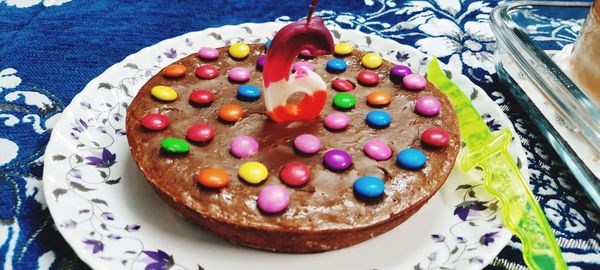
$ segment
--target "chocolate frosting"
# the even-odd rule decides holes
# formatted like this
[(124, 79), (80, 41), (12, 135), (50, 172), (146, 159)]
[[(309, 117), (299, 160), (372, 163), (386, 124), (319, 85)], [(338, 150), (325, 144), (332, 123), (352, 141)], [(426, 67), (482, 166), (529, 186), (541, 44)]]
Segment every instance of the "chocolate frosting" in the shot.
[[(249, 102), (236, 99), (236, 90), (241, 84), (228, 81), (226, 72), (231, 68), (241, 66), (253, 71), (247, 83), (263, 88), (262, 74), (255, 66), (257, 57), (264, 52), (263, 45), (251, 45), (251, 55), (240, 61), (229, 57), (226, 47), (219, 49), (220, 57), (213, 61), (205, 61), (193, 54), (174, 63), (188, 67), (187, 74), (180, 78), (169, 78), (159, 74), (150, 79), (141, 89), (128, 110), (127, 119), (127, 133), (133, 157), (142, 172), (159, 194), (212, 221), (261, 230), (283, 232), (299, 232), (340, 231), (364, 228), (385, 222), (406, 212), (412, 212), (426, 202), (442, 185), (453, 167), (460, 144), (457, 118), (449, 102), (444, 95), (431, 84), (421, 91), (410, 91), (390, 81), (388, 73), (392, 65), (386, 61), (374, 71), (380, 75), (381, 83), (371, 87), (360, 85), (355, 76), (363, 69), (359, 61), (364, 53), (357, 50), (343, 58), (348, 64), (347, 70), (339, 75), (325, 71), (326, 62), (335, 56), (322, 56), (309, 60), (328, 85), (328, 102), (319, 118), (313, 121), (276, 124), (267, 117), (263, 100)], [(257, 209), (256, 198), (261, 188), (273, 184), (283, 184), (277, 175), (283, 165), (293, 161), (306, 163), (312, 170), (312, 179), (302, 187), (288, 187), (290, 197), (288, 209), (278, 214), (265, 214)], [(346, 130), (336, 132), (325, 129), (323, 118), (336, 110), (330, 104), (335, 93), (330, 83), (337, 77), (351, 80), (356, 83), (356, 89), (350, 92), (358, 99), (355, 108), (345, 111), (352, 121)], [(161, 152), (160, 141), (168, 137), (184, 138), (188, 128), (197, 123), (207, 123), (216, 129), (215, 137), (207, 144), (192, 144), (190, 153), (179, 155)], [(373, 175), (385, 181), (385, 193), (380, 200), (365, 201), (356, 197), (352, 188), (354, 181), (363, 175)], [(206, 167), (217, 167), (226, 170), (232, 178), (230, 185), (217, 191), (201, 187), (196, 181), (199, 170)], [(395, 161), (395, 154), (408, 147), (422, 149), (428, 158), (424, 168), (412, 171), (400, 168)], [(354, 160), (351, 168), (342, 172), (333, 172), (323, 167), (322, 158), (325, 151), (336, 148), (348, 151)], [(249, 184), (238, 178), (237, 171), (242, 164), (249, 161), (259, 161), (269, 169), (269, 179), (257, 185)], [(260, 146), (259, 152), (249, 158), (238, 159), (229, 152), (229, 142), (238, 135), (249, 135), (256, 139)], [(388, 142), (394, 153), (391, 159), (378, 162), (368, 157), (363, 151), (364, 142), (375, 138)], [(438, 148), (424, 146), (420, 140), (420, 134), (425, 130), (436, 126), (445, 128), (450, 134), (449, 146)], [(317, 154), (307, 155), (296, 152), (292, 142), (295, 137), (306, 132), (320, 138), (322, 147)], [(413, 111), (417, 98), (431, 94), (441, 101), (441, 114), (431, 117), (421, 116)], [(140, 124), (140, 119), (148, 113), (161, 113), (170, 119), (170, 126), (162, 131), (146, 131)], [(365, 121), (366, 114), (373, 109), (385, 109), (392, 117), (391, 126), (381, 129), (370, 128)], [(244, 118), (233, 124), (220, 121), (216, 111), (225, 104), (237, 104), (243, 107), (245, 112)], [(192, 105), (188, 99), (190, 92), (197, 89), (207, 89), (215, 94), (214, 103), (205, 107)], [(150, 89), (158, 85), (171, 86), (179, 95), (173, 102), (162, 102), (151, 97)], [(366, 101), (366, 96), (373, 91), (384, 91), (393, 96), (390, 105), (380, 108), (371, 108)], [(202, 80), (194, 75), (195, 68), (204, 63), (211, 63), (220, 69), (219, 77), (211, 80)]]

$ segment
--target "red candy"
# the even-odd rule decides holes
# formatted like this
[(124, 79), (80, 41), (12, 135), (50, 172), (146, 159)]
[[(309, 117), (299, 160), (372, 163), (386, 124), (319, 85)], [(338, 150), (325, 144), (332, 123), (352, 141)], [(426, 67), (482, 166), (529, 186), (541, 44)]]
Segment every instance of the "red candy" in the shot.
[(345, 80), (337, 78), (332, 81), (332, 85), (335, 90), (346, 92), (351, 91), (355, 88), (355, 84), (353, 83), (349, 80)]
[(159, 114), (148, 114), (141, 119), (141, 125), (145, 128), (149, 130), (157, 131), (165, 129), (169, 124), (169, 120), (166, 116)]
[(200, 90), (194, 90), (194, 91), (190, 93), (189, 99), (192, 103), (200, 105), (207, 105), (211, 103), (214, 99), (214, 95), (209, 91), (205, 90), (198, 89)]
[(439, 147), (445, 146), (448, 145), (449, 141), (449, 135), (447, 131), (442, 128), (437, 127), (433, 127), (428, 129), (423, 132), (421, 136), (421, 140), (425, 143), (432, 146)]
[(191, 127), (187, 130), (186, 136), (190, 141), (197, 142), (206, 142), (210, 140), (214, 137), (215, 131), (210, 125), (206, 124), (198, 124)]
[(297, 186), (302, 185), (306, 183), (310, 180), (311, 174), (310, 170), (306, 164), (297, 162), (292, 162), (285, 165), (281, 170), (279, 175), (282, 181), (287, 184), (293, 186)]
[(212, 79), (218, 76), (219, 74), (219, 70), (214, 66), (210, 64), (206, 64), (200, 66), (196, 68), (195, 73), (199, 78), (204, 79)]
[(367, 70), (363, 70), (365, 71), (361, 71), (358, 75), (357, 78), (359, 82), (365, 85), (375, 85), (379, 83), (380, 79), (378, 74), (372, 71)]

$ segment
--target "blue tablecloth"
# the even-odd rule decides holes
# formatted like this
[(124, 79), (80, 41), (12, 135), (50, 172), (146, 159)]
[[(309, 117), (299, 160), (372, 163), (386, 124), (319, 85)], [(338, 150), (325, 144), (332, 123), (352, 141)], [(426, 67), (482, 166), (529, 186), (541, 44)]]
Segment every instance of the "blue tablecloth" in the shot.
[[(55, 229), (45, 204), (41, 186), (44, 147), (49, 138), (53, 122), (70, 101), (88, 82), (114, 63), (139, 50), (167, 38), (210, 27), (248, 22), (264, 22), (276, 20), (297, 20), (306, 15), (307, 1), (224, 1), (126, 1), (44, 0), (0, 0), (0, 268), (7, 269), (65, 268), (74, 269), (86, 268)], [(350, 1), (323, 1), (318, 5), (319, 15), (339, 26), (377, 34), (418, 48), (423, 52), (438, 56), (453, 68), (460, 69), (488, 93), (516, 125), (527, 153), (531, 175), (530, 183), (552, 225), (569, 265), (577, 269), (600, 269), (600, 216), (569, 171), (522, 110), (499, 82), (495, 74), (492, 59), (495, 44), (488, 22), (488, 14), (498, 1), (492, 0), (444, 0), (430, 1), (354, 0)], [(520, 242), (514, 237), (511, 242), (490, 265), (490, 269), (524, 269)]]

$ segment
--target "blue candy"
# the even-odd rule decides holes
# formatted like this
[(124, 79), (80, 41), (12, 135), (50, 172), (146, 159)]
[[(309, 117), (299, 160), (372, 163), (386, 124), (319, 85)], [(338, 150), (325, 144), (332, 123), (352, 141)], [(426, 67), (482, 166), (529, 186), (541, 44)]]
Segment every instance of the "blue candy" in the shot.
[(406, 169), (414, 170), (422, 168), (425, 164), (427, 160), (426, 155), (421, 151), (417, 149), (411, 148), (407, 148), (398, 153), (397, 158), (397, 164), (402, 167)]
[(326, 68), (329, 72), (338, 73), (345, 71), (347, 67), (347, 63), (343, 60), (339, 59), (336, 58), (336, 59), (329, 60), (326, 65)]
[(384, 193), (384, 182), (379, 178), (372, 176), (364, 176), (357, 179), (354, 183), (353, 187), (354, 191), (359, 197), (368, 198), (376, 198), (380, 196)]
[(237, 94), (238, 98), (245, 100), (252, 101), (259, 99), (261, 94), (261, 90), (257, 87), (253, 85), (241, 85), (237, 90)]
[(271, 42), (273, 40), (269, 39), (268, 39), (264, 46), (265, 46), (265, 50), (268, 50), (269, 46), (270, 48)]
[(375, 110), (370, 112), (369, 112), (366, 117), (366, 121), (369, 126), (376, 128), (384, 128), (389, 126), (391, 122), (391, 118), (390, 114), (385, 111), (381, 110)]

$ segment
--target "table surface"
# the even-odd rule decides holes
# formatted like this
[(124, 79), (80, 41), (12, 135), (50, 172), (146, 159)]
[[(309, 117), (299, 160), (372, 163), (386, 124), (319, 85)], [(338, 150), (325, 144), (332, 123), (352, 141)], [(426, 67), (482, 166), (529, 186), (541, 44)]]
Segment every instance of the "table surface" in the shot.
[[(42, 190), (43, 152), (52, 130), (52, 122), (87, 83), (113, 64), (143, 48), (168, 38), (210, 27), (249, 22), (287, 21), (300, 19), (306, 15), (308, 1), (242, 1), (213, 0), (203, 1), (121, 1), (49, 0), (0, 0), (0, 269), (86, 269), (86, 265), (80, 261), (56, 230), (45, 203)], [(569, 266), (575, 269), (600, 269), (600, 214), (585, 195), (574, 177), (516, 102), (499, 82), (493, 64), (494, 38), (488, 23), (488, 15), (498, 0), (441, 0), (433, 1), (355, 0), (351, 1), (320, 1), (317, 14), (327, 20), (329, 24), (375, 34), (414, 46), (425, 53), (437, 56), (454, 69), (461, 69), (472, 81), (481, 86), (509, 117), (514, 124), (527, 154), (530, 172), (530, 185), (550, 221)], [(512, 240), (487, 269), (526, 269), (521, 256), (522, 245), (514, 236)]]

